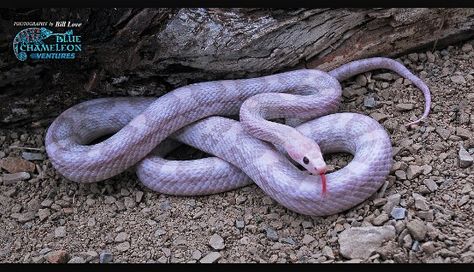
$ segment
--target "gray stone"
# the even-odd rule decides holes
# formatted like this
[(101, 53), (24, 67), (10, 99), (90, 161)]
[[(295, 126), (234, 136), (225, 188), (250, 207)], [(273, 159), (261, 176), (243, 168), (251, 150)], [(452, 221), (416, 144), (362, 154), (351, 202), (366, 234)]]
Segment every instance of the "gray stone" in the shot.
[(438, 126), (435, 130), (437, 133), (443, 140), (447, 140), (451, 134), (451, 131), (447, 129), (439, 127)]
[(396, 207), (392, 209), (391, 215), (394, 219), (399, 220), (404, 219), (406, 215), (406, 208)]
[(198, 250), (194, 250), (192, 253), (192, 254), (191, 258), (195, 260), (197, 260), (201, 259), (202, 255), (202, 253)]
[(412, 236), (415, 240), (420, 241), (424, 240), (425, 237), (427, 233), (427, 228), (424, 222), (420, 220), (416, 219), (407, 223), (407, 227), (408, 231)]
[(38, 216), (40, 220), (41, 221), (42, 221), (49, 217), (51, 214), (49, 209), (39, 209), (38, 212)]
[(313, 223), (310, 221), (303, 221), (301, 224), (304, 229), (309, 229), (313, 227)]
[(266, 236), (269, 240), (274, 241), (278, 241), (278, 233), (272, 228), (268, 227), (264, 230), (266, 230)]
[(352, 98), (356, 96), (365, 95), (363, 94), (367, 93), (367, 89), (365, 88), (364, 87), (355, 89), (348, 87), (349, 88), (344, 88), (342, 95), (346, 98)]
[(53, 203), (53, 201), (49, 199), (44, 199), (46, 200), (42, 201), (40, 205), (43, 207), (50, 207)]
[(472, 138), (473, 136), (470, 130), (462, 128), (463, 127), (457, 127), (456, 130), (456, 135), (460, 137), (465, 140)]
[(453, 75), (455, 76), (451, 76), (451, 78), (450, 78), (453, 83), (460, 84), (465, 84), (466, 82), (465, 78), (461, 75)]
[(117, 243), (121, 243), (127, 241), (129, 239), (129, 235), (125, 232), (121, 232), (117, 234), (114, 240)]
[(423, 172), (423, 168), (419, 166), (415, 165), (409, 165), (407, 171), (407, 177), (410, 181), (411, 180), (417, 177)]
[(124, 252), (130, 249), (130, 244), (127, 240), (126, 242), (119, 243), (116, 247), (117, 250), (123, 252)]
[(142, 200), (144, 193), (141, 191), (137, 191), (135, 195), (135, 201), (138, 203), (140, 203)]
[(367, 96), (365, 97), (364, 98), (363, 105), (367, 108), (372, 108), (376, 107), (376, 102), (374, 97), (372, 96)]
[(214, 234), (210, 237), (209, 244), (213, 249), (218, 250), (224, 249), (225, 245), (224, 240), (221, 236), (217, 234)]
[(425, 53), (427, 54), (426, 55), (428, 62), (432, 63), (436, 61), (435, 60), (436, 56), (431, 52), (429, 51)]
[(438, 189), (438, 185), (430, 178), (423, 180), (424, 185), (432, 192), (434, 192)]
[(472, 165), (474, 161), (473, 157), (472, 157), (462, 145), (460, 145), (458, 156), (459, 156), (459, 164), (461, 168), (466, 168)]
[(429, 206), (427, 202), (425, 197), (421, 196), (420, 194), (414, 193), (412, 195), (414, 199), (415, 204), (415, 208), (419, 209), (417, 210), (422, 210), (426, 211), (429, 210)]
[(84, 259), (81, 257), (75, 257), (71, 258), (68, 262), (69, 263), (86, 263), (85, 259)]
[(245, 222), (242, 220), (236, 220), (235, 224), (236, 226), (236, 228), (240, 229), (244, 229), (245, 225)]
[(328, 246), (324, 246), (321, 252), (323, 256), (327, 256), (330, 259), (334, 259), (334, 254), (332, 248)]
[(111, 263), (113, 260), (113, 256), (111, 252), (107, 251), (104, 251), (100, 253), (99, 258), (99, 262), (102, 263)]
[(306, 245), (310, 244), (311, 242), (315, 241), (315, 238), (313, 236), (306, 234), (305, 234), (302, 240), (302, 243)]
[(0, 181), (4, 181), (3, 182), (4, 185), (8, 185), (12, 184), (16, 182), (30, 179), (31, 175), (27, 172), (17, 172), (19, 173), (8, 174), (4, 174), (0, 177)]
[(387, 213), (390, 213), (393, 209), (395, 206), (399, 205), (401, 199), (401, 195), (398, 193), (391, 195), (388, 197), (387, 198), (387, 203), (383, 206), (383, 210)]
[(136, 205), (135, 199), (134, 201), (131, 197), (125, 197), (124, 200), (124, 204), (127, 209), (131, 209), (135, 207)]
[(414, 105), (409, 103), (400, 103), (395, 106), (396, 109), (400, 111), (409, 111), (414, 109)]
[(34, 219), (35, 217), (35, 212), (30, 211), (26, 212), (18, 215), (20, 216), (17, 217), (17, 221), (21, 223), (25, 223)]
[(406, 172), (402, 170), (396, 170), (395, 172), (395, 176), (396, 176), (398, 180), (406, 180), (407, 176), (406, 177)]
[(44, 158), (43, 154), (39, 153), (26, 152), (22, 152), (22, 158), (26, 160), (31, 161), (44, 160)]
[(434, 246), (434, 242), (430, 241), (426, 242), (421, 245), (421, 250), (429, 255), (431, 255), (436, 252), (436, 247)]
[(351, 259), (368, 259), (384, 242), (395, 238), (395, 228), (390, 225), (379, 227), (355, 227), (345, 230), (339, 234), (338, 240), (340, 247), (340, 252), (342, 256)]
[(362, 74), (358, 74), (360, 75), (356, 76), (356, 82), (359, 86), (363, 87), (367, 85), (367, 78)]
[(372, 76), (372, 79), (376, 80), (391, 81), (394, 79), (393, 75), (390, 73), (382, 73), (380, 74), (376, 74)]
[(66, 227), (64, 226), (60, 226), (55, 229), (54, 234), (55, 238), (61, 238), (65, 237), (67, 233), (66, 232)]
[(221, 257), (221, 254), (218, 252), (210, 252), (204, 257), (200, 260), (200, 263), (214, 263), (218, 261)]
[(372, 223), (374, 223), (372, 224), (376, 226), (380, 226), (382, 225), (389, 220), (389, 219), (388, 215), (384, 212), (382, 213), (378, 216), (374, 218)]
[(469, 202), (470, 197), (468, 196), (470, 195), (465, 195), (463, 196), (462, 196), (458, 203), (459, 206), (462, 206)]
[(374, 119), (379, 122), (382, 121), (383, 121), (389, 117), (388, 115), (376, 112), (372, 113), (369, 115)]
[(462, 46), (461, 50), (466, 53), (467, 53), (473, 50), (473, 48), (472, 44), (468, 43), (466, 43)]

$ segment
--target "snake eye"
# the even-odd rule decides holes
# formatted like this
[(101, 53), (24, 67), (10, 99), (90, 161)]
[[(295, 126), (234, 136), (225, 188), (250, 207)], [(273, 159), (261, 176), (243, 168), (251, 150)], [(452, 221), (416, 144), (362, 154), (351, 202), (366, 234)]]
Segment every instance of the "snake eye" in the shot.
[(307, 164), (309, 163), (309, 159), (306, 157), (304, 157), (303, 160), (304, 163)]

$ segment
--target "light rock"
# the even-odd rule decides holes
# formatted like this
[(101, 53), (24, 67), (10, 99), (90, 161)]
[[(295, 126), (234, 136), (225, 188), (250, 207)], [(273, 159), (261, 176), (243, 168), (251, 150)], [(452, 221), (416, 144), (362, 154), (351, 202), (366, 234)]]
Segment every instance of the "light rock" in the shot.
[(315, 238), (313, 236), (306, 234), (305, 234), (302, 240), (302, 243), (306, 245), (310, 244), (311, 242), (315, 241)]
[(4, 174), (0, 177), (0, 181), (3, 181), (4, 186), (5, 185), (9, 185), (15, 183), (19, 181), (27, 180), (31, 177), (29, 173), (27, 172), (16, 172), (18, 173), (8, 174)]
[(378, 74), (372, 75), (372, 79), (376, 80), (391, 81), (394, 79), (393, 75), (390, 73), (382, 73)]
[(406, 180), (407, 176), (405, 171), (401, 170), (396, 170), (395, 173), (395, 177), (396, 175), (397, 179), (402, 180)]
[(274, 241), (278, 241), (278, 233), (273, 229), (269, 227), (267, 228), (266, 229), (266, 236), (269, 240)]
[(363, 105), (367, 108), (374, 108), (376, 106), (376, 102), (374, 97), (372, 96), (367, 96), (365, 97), (364, 98)]
[(453, 83), (460, 84), (465, 84), (466, 82), (465, 78), (461, 75), (453, 75), (455, 76), (451, 76), (451, 78), (450, 78)]
[(437, 133), (443, 140), (447, 140), (451, 134), (451, 131), (447, 129), (439, 127), (438, 126), (435, 130)]
[(472, 51), (473, 49), (473, 48), (472, 44), (468, 43), (466, 43), (462, 46), (461, 50), (466, 53)]
[(461, 127), (457, 127), (456, 130), (456, 135), (460, 137), (465, 140), (469, 139), (473, 137), (473, 134), (468, 130)]
[(413, 237), (414, 239), (418, 241), (422, 241), (425, 237), (427, 233), (427, 228), (424, 222), (420, 220), (416, 219), (407, 223), (407, 227), (408, 231)]
[(213, 234), (210, 238), (209, 243), (210, 246), (215, 249), (218, 250), (224, 249), (225, 245), (224, 240), (221, 236), (217, 234)]
[(406, 215), (406, 208), (396, 207), (392, 209), (391, 215), (394, 219), (399, 220), (404, 219)]
[(200, 263), (214, 263), (221, 258), (221, 254), (218, 252), (210, 252), (204, 257), (200, 260)]
[(324, 246), (321, 252), (324, 256), (326, 256), (330, 259), (334, 259), (334, 254), (332, 248), (328, 246)]
[(64, 226), (60, 226), (55, 229), (54, 234), (55, 238), (62, 238), (66, 236), (66, 227)]
[(359, 86), (363, 87), (367, 85), (367, 79), (364, 74), (359, 74), (356, 78), (356, 82)]
[(400, 103), (395, 106), (396, 109), (400, 111), (409, 111), (414, 109), (414, 105), (409, 103)]
[(398, 193), (391, 195), (388, 197), (387, 198), (387, 203), (383, 206), (383, 210), (387, 213), (390, 213), (393, 209), (395, 206), (399, 205), (401, 199), (401, 195)]
[(42, 221), (49, 217), (51, 214), (49, 209), (39, 209), (38, 212), (38, 216), (40, 220), (41, 221)]
[(415, 208), (419, 209), (420, 210), (429, 210), (429, 206), (425, 197), (421, 196), (420, 194), (414, 193), (412, 195), (414, 199), (415, 204)]
[(126, 242), (119, 243), (116, 247), (117, 250), (123, 252), (124, 252), (130, 249), (130, 244), (127, 240)]
[(86, 263), (85, 259), (84, 259), (81, 257), (74, 257), (70, 259), (67, 263)]
[(381, 246), (383, 242), (390, 240), (395, 238), (395, 228), (392, 226), (383, 226), (381, 227), (354, 227), (346, 230), (342, 232), (339, 236), (338, 241), (340, 245), (340, 252), (344, 257), (352, 259), (366, 259)]
[(100, 253), (99, 258), (99, 262), (102, 263), (111, 263), (113, 260), (113, 256), (111, 252), (107, 251), (104, 251)]
[(410, 180), (417, 177), (423, 172), (423, 168), (419, 166), (415, 165), (409, 165), (407, 171), (407, 178)]
[(462, 145), (460, 145), (458, 156), (459, 156), (459, 164), (461, 168), (466, 168), (472, 165), (474, 161), (473, 157), (472, 157)]
[(372, 113), (369, 115), (374, 119), (379, 122), (382, 121), (383, 121), (389, 117), (388, 115), (376, 112)]
[[(17, 221), (21, 223), (25, 223), (34, 219), (35, 217), (35, 212), (29, 211), (28, 212), (22, 213), (18, 215), (17, 220)], [(13, 215), (12, 216), (13, 218)]]
[(140, 203), (142, 200), (144, 193), (141, 191), (137, 191), (135, 195), (135, 201), (138, 203)]
[(438, 185), (430, 178), (423, 180), (424, 185), (432, 192), (434, 192), (438, 189)]
[(22, 153), (22, 158), (29, 161), (42, 160), (44, 160), (44, 158), (43, 154), (39, 153), (23, 152)]
[(235, 224), (237, 229), (244, 229), (245, 225), (245, 222), (242, 220), (236, 220)]
[(202, 256), (202, 255), (201, 251), (197, 250), (194, 250), (192, 253), (192, 259), (197, 260), (199, 260)]
[(374, 218), (372, 223), (374, 223), (372, 224), (376, 226), (380, 226), (382, 225), (389, 220), (389, 219), (388, 215), (384, 212), (382, 213), (378, 216)]
[(125, 232), (121, 232), (117, 234), (114, 240), (117, 243), (119, 243), (127, 241), (129, 239), (129, 235)]

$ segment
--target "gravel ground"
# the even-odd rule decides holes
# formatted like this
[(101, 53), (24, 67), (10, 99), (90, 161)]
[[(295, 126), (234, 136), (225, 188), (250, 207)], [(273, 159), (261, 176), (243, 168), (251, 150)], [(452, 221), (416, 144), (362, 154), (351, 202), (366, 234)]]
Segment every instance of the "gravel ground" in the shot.
[[(106, 181), (94, 184), (77, 184), (66, 180), (54, 171), (44, 151), (45, 128), (0, 130), (0, 223), (0, 262), (69, 262), (73, 263), (90, 262), (192, 262), (259, 262), (264, 263), (323, 262), (400, 262), (449, 263), (474, 261), (473, 213), (474, 209), (474, 176), (472, 162), (474, 150), (474, 90), (474, 58), (473, 41), (433, 52), (418, 52), (400, 58), (414, 73), (422, 77), (431, 88), (433, 99), (432, 111), (428, 122), (409, 131), (402, 125), (421, 116), (424, 102), (420, 91), (409, 82), (392, 73), (381, 71), (364, 74), (344, 84), (344, 99), (341, 111), (359, 112), (370, 115), (381, 122), (391, 136), (394, 150), (394, 168), (383, 187), (372, 197), (356, 207), (343, 213), (322, 218), (300, 215), (286, 209), (268, 197), (255, 185), (233, 191), (205, 197), (177, 197), (158, 194), (143, 187), (132, 172), (127, 172)], [(351, 156), (333, 155), (328, 157), (328, 162), (336, 169), (345, 165)]]

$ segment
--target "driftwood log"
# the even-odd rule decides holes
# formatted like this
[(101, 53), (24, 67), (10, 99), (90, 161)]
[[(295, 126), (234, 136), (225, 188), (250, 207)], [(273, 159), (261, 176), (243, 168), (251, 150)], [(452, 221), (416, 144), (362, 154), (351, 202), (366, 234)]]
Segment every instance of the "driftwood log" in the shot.
[[(113, 96), (158, 96), (177, 87), (191, 83), (209, 80), (254, 77), (304, 67), (328, 70), (351, 60), (373, 56), (385, 56), (394, 57), (415, 50), (429, 50), (474, 37), (474, 9), (235, 9), (203, 9), (0, 9), (0, 127), (46, 125), (63, 110), (77, 103), (91, 98)], [(77, 31), (82, 37), (83, 50), (76, 60), (18, 61), (12, 51), (12, 41), (19, 29), (13, 26), (13, 21), (52, 21), (67, 19), (84, 23)]]

